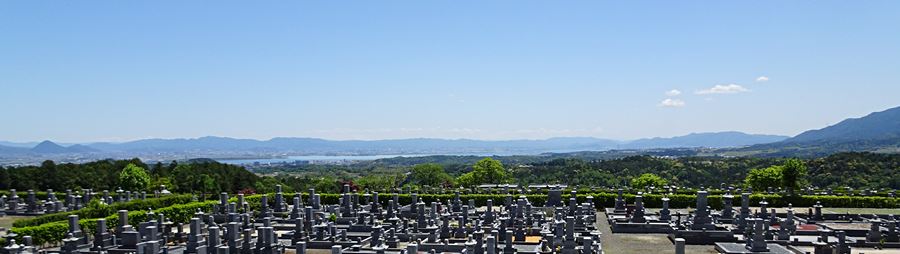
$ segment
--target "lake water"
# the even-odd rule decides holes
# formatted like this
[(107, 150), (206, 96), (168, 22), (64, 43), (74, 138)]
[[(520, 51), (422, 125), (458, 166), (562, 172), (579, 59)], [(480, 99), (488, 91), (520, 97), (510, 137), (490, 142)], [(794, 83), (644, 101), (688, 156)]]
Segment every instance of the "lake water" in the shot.
[(288, 163), (298, 161), (332, 162), (351, 161), (367, 161), (387, 158), (404, 157), (415, 157), (430, 156), (426, 154), (419, 154), (415, 155), (333, 155), (317, 155), (295, 156), (291, 156), (276, 158), (241, 159), (216, 159), (218, 162), (230, 164), (252, 164), (257, 162), (261, 164), (280, 163)]

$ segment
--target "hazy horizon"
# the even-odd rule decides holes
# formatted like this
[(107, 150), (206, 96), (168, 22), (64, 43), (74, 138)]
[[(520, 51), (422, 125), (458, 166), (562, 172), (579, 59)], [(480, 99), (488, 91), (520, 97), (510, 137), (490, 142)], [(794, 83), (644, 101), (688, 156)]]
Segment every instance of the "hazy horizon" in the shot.
[[(90, 141), (60, 141), (51, 139), (20, 141), (0, 140), (0, 142), (5, 142), (21, 144), (27, 144), (38, 143), (46, 141), (50, 141), (59, 144), (80, 144), (103, 143), (122, 143), (150, 139), (162, 139), (166, 140), (183, 139), (187, 140), (213, 137), (214, 138), (248, 139), (260, 141), (266, 141), (277, 138), (301, 138), (320, 139), (330, 141), (375, 141), (398, 140), (421, 139), (461, 140), (492, 141), (507, 141), (530, 140), (543, 140), (563, 138), (590, 138), (624, 142), (632, 141), (642, 139), (669, 138), (685, 136), (695, 134), (721, 133), (730, 131), (716, 131), (714, 132), (702, 132), (686, 133), (681, 135), (669, 136), (660, 136), (644, 137), (633, 139), (618, 139), (601, 137), (581, 136), (558, 136), (542, 138), (497, 139), (487, 139), (467, 138), (463, 137), (459, 138), (445, 138), (423, 137), (394, 138), (384, 139), (335, 139), (315, 137), (310, 137), (294, 136), (290, 137), (286, 136), (280, 137), (256, 138), (243, 137), (215, 136), (210, 135), (194, 137), (151, 137), (118, 141), (88, 140)], [(787, 135), (780, 135), (757, 133), (744, 133), (751, 135), (766, 135), (792, 137)]]
[(333, 140), (367, 140), (423, 138), (498, 140), (586, 137), (623, 140), (726, 131), (790, 136), (898, 106), (900, 58), (899, 1), (843, 2), (839, 1), (801, 2), (767, 1), (739, 2), (551, 2), (529, 1), (503, 2), (455, 1), (261, 3), (127, 2), (20, 2), (0, 3), (0, 91), (0, 140), (16, 142), (118, 142), (148, 138), (188, 138), (216, 136), (265, 140), (274, 137), (309, 137)]

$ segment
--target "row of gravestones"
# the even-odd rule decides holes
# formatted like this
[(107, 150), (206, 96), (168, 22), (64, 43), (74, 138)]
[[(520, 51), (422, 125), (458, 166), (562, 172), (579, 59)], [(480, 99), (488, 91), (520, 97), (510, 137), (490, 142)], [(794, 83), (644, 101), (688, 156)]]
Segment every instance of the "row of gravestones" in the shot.
[[(36, 215), (63, 212), (78, 210), (84, 207), (97, 195), (102, 195), (98, 198), (105, 204), (111, 204), (115, 202), (126, 202), (137, 199), (147, 199), (147, 192), (136, 192), (117, 190), (114, 195), (110, 195), (110, 192), (105, 190), (101, 193), (96, 193), (90, 189), (84, 189), (79, 193), (75, 193), (71, 190), (67, 190), (64, 199), (58, 199), (52, 189), (47, 189), (47, 196), (46, 200), (39, 200), (34, 190), (28, 190), (27, 194), (25, 198), (19, 197), (16, 189), (10, 189), (10, 196), (3, 195), (0, 199), (0, 212), (10, 215)], [(155, 191), (154, 196), (159, 197), (160, 191)]]
[[(386, 243), (397, 242), (401, 239), (432, 249), (442, 249), (450, 238), (478, 238), (463, 244), (453, 244), (468, 253), (483, 253), (510, 252), (514, 241), (523, 241), (526, 235), (540, 234), (543, 238), (538, 249), (549, 250), (558, 248), (570, 253), (577, 249), (584, 253), (600, 253), (599, 233), (591, 232), (596, 215), (590, 197), (588, 203), (578, 204), (572, 197), (568, 207), (555, 207), (555, 217), (548, 219), (522, 196), (515, 200), (508, 197), (498, 213), (489, 202), (488, 209), (481, 212), (474, 209), (474, 201), (470, 200), (468, 205), (464, 205), (458, 193), (445, 203), (432, 203), (430, 210), (413, 195), (414, 205), (400, 206), (395, 193), (384, 209), (378, 201), (379, 194), (364, 195), (364, 206), (348, 192), (342, 198), (342, 204), (325, 206), (320, 203), (319, 195), (313, 193), (309, 200), (310, 206), (303, 207), (299, 195), (293, 198), (294, 207), (290, 209), (280, 201), (284, 198), (279, 191), (276, 197), (275, 213), (288, 211), (293, 222), (292, 246), (311, 244), (348, 240), (346, 230), (337, 231), (334, 222), (325, 217), (325, 213), (334, 214), (343, 206), (353, 208), (351, 220), (343, 220), (352, 227), (368, 228), (370, 248), (378, 249)], [(112, 235), (106, 228), (104, 219), (97, 220), (97, 229), (92, 241), (79, 229), (77, 216), (69, 216), (69, 230), (59, 251), (63, 253), (89, 252), (124, 253), (205, 253), (214, 251), (218, 253), (278, 253), (284, 249), (278, 243), (272, 223), (282, 219), (273, 216), (265, 196), (261, 200), (261, 208), (253, 224), (248, 205), (239, 197), (240, 204), (226, 204), (228, 198), (226, 193), (211, 216), (198, 212), (191, 221), (188, 234), (183, 232), (183, 227), (166, 221), (164, 215), (147, 214), (153, 220), (141, 223), (136, 228), (128, 224), (127, 211), (119, 211), (119, 224)], [(3, 250), (7, 253), (27, 253), (33, 250), (29, 242), (21, 246), (10, 240), (10, 245)], [(182, 248), (170, 249), (167, 243), (186, 243)], [(255, 246), (250, 240), (254, 228), (258, 236)], [(507, 247), (500, 249), (497, 243), (504, 239)], [(217, 218), (223, 220), (224, 227), (218, 227)], [(548, 229), (536, 233), (534, 228)], [(238, 215), (238, 206), (244, 211)], [(346, 252), (353, 252), (353, 248), (348, 248)]]
[[(493, 253), (493, 247), (498, 247), (494, 239), (506, 239), (506, 252), (514, 251), (512, 246), (514, 242), (524, 241), (526, 235), (533, 235), (528, 229), (556, 225), (555, 230), (544, 232), (538, 249), (549, 250), (555, 247), (565, 250), (574, 250), (576, 240), (581, 242), (581, 249), (589, 252), (599, 249), (599, 244), (594, 243), (595, 238), (582, 239), (575, 236), (575, 228), (583, 229), (588, 227), (583, 224), (593, 225), (595, 216), (591, 204), (581, 205), (569, 211), (578, 216), (567, 216), (566, 208), (558, 208), (556, 220), (550, 220), (540, 217), (541, 213), (529, 213), (530, 205), (524, 197), (520, 197), (515, 203), (498, 213), (494, 212), (492, 201), (488, 201), (488, 205), (481, 214), (470, 209), (468, 205), (460, 205), (458, 211), (454, 211), (454, 205), (462, 202), (453, 200), (445, 204), (432, 203), (429, 210), (422, 201), (408, 207), (408, 216), (396, 217), (402, 213), (392, 200), (388, 200), (388, 206), (385, 212), (370, 213), (374, 204), (356, 211), (357, 219), (349, 222), (351, 228), (370, 226), (371, 230), (370, 242), (369, 246), (358, 246), (350, 248), (344, 252), (355, 253), (362, 251), (382, 251), (386, 248), (395, 248), (399, 239), (405, 239), (425, 248), (445, 251), (475, 253)], [(295, 243), (301, 243), (304, 249), (308, 246), (329, 247), (336, 243), (343, 243), (348, 241), (346, 230), (337, 230), (336, 222), (326, 222), (317, 216), (313, 221), (298, 220), (295, 225), (311, 225), (312, 231), (307, 239), (303, 237), (307, 228), (300, 226), (291, 234)], [(386, 224), (372, 224), (378, 216), (384, 216)], [(467, 239), (471, 240), (464, 243), (450, 243), (450, 239)], [(340, 205), (345, 208), (354, 206), (345, 201)], [(589, 207), (589, 212), (580, 209)], [(489, 235), (485, 243), (484, 235)], [(490, 234), (485, 234), (485, 230), (489, 230)]]
[[(444, 246), (443, 242), (453, 238), (462, 238), (486, 235), (483, 230), (494, 230), (496, 239), (510, 238), (509, 245), (514, 241), (524, 241), (526, 235), (539, 234), (533, 228), (551, 228), (555, 225), (556, 230), (544, 232), (543, 244), (550, 250), (555, 243), (562, 248), (565, 239), (573, 239), (584, 245), (584, 240), (576, 238), (574, 229), (584, 230), (593, 229), (596, 216), (590, 197), (587, 203), (577, 204), (573, 197), (567, 210), (563, 207), (556, 208), (557, 218), (549, 220), (523, 197), (516, 200), (507, 199), (500, 212), (496, 212), (491, 200), (483, 211), (475, 211), (473, 199), (467, 205), (462, 202), (458, 193), (445, 203), (432, 202), (429, 210), (416, 194), (411, 195), (413, 204), (400, 207), (396, 193), (388, 200), (386, 207), (382, 207), (379, 193), (362, 194), (345, 192), (337, 205), (322, 206), (314, 190), (310, 190), (309, 206), (304, 207), (301, 197), (296, 194), (293, 198), (293, 206), (289, 210), (280, 189), (276, 187), (274, 210), (269, 208), (268, 197), (262, 197), (256, 225), (266, 227), (276, 223), (292, 230), (279, 238), (290, 239), (293, 245), (302, 244), (304, 250), (308, 247), (329, 249), (334, 243), (342, 243), (351, 246), (357, 244), (347, 235), (348, 231), (369, 232), (370, 245), (363, 249), (374, 250), (395, 247), (400, 240), (418, 242), (423, 246)], [(229, 197), (223, 192), (211, 218), (234, 220), (238, 211), (249, 207), (243, 200), (242, 195), (238, 195), (238, 203), (227, 203)], [(587, 242), (587, 246), (599, 246), (599, 236)], [(457, 251), (461, 251), (465, 245), (455, 244)], [(326, 218), (326, 214), (334, 214), (337, 218)], [(244, 222), (248, 216), (240, 216)], [(482, 242), (484, 237), (475, 237)], [(566, 246), (574, 247), (573, 243)]]
[[(731, 220), (733, 215), (731, 205), (733, 197), (729, 194), (723, 195), (723, 211), (717, 215), (717, 219), (727, 219), (735, 225), (737, 231), (743, 233), (746, 240), (746, 250), (758, 252), (765, 252), (769, 250), (766, 244), (766, 240), (775, 240), (788, 241), (798, 228), (795, 220), (794, 209), (789, 205), (786, 211), (785, 218), (779, 218), (774, 208), (770, 213), (766, 213), (768, 203), (763, 199), (759, 204), (759, 210), (754, 214), (750, 214), (749, 201), (749, 193), (743, 193), (740, 212), (735, 220)], [(873, 215), (866, 219), (870, 224), (870, 228), (866, 235), (866, 242), (874, 244), (883, 242), (894, 243), (900, 242), (900, 222), (892, 215), (883, 216)], [(838, 253), (849, 253), (850, 245), (847, 241), (845, 232), (820, 229), (820, 236), (817, 242), (813, 243), (816, 249), (816, 253), (830, 253), (834, 251)], [(695, 230), (712, 230), (716, 228), (713, 222), (707, 202), (707, 193), (701, 190), (697, 195), (697, 209), (689, 221), (684, 222), (676, 221), (676, 225), (685, 224), (684, 228), (689, 228)], [(633, 223), (642, 223), (646, 222), (641, 194), (635, 196), (635, 207), (629, 220)], [(807, 222), (812, 223), (825, 220), (822, 214), (822, 206), (819, 202), (810, 209)], [(669, 220), (668, 199), (663, 197), (663, 209), (660, 213), (659, 220)], [(616, 210), (624, 212), (624, 199), (620, 191), (616, 201)], [(835, 236), (838, 240), (832, 244), (826, 241), (829, 235)], [(779, 225), (776, 233), (769, 230), (774, 224)]]
[[(554, 185), (550, 184), (540, 185), (528, 185), (530, 186), (518, 185), (505, 184), (501, 185), (488, 185), (479, 187), (455, 189), (423, 187), (414, 191), (412, 187), (394, 189), (394, 193), (413, 194), (411, 193), (430, 194), (447, 194), (455, 192), (461, 192), (465, 194), (533, 194), (551, 193), (570, 187), (565, 185)], [(824, 195), (877, 196), (897, 197), (896, 190), (890, 190), (882, 188), (878, 190), (866, 189), (856, 192), (851, 189), (840, 191), (836, 191), (833, 189), (818, 190), (813, 188), (805, 188), (800, 190), (807, 195)], [(640, 191), (645, 193), (662, 192), (671, 194), (682, 188), (675, 186), (668, 185), (659, 187), (649, 186)], [(715, 191), (728, 192), (746, 192), (753, 193), (752, 187), (744, 190), (723, 184), (720, 188)], [(763, 193), (772, 194), (787, 194), (785, 189), (768, 187)], [(587, 189), (589, 193), (605, 192), (616, 189), (603, 187), (591, 187)], [(708, 189), (700, 186), (699, 190), (713, 191), (713, 189)], [(369, 189), (362, 192), (370, 193)]]
[[(68, 216), (68, 230), (58, 250), (50, 249), (47, 251), (66, 254), (91, 253), (129, 254), (134, 253), (142, 254), (175, 253), (190, 253), (201, 254), (214, 253), (225, 254), (230, 253), (253, 254), (283, 254), (284, 247), (278, 244), (273, 228), (269, 226), (252, 227), (248, 220), (227, 222), (222, 225), (216, 224), (213, 218), (198, 211), (188, 225), (188, 232), (184, 231), (184, 225), (172, 223), (162, 214), (147, 213), (149, 221), (141, 222), (136, 226), (129, 224), (128, 211), (123, 210), (118, 212), (118, 224), (113, 231), (108, 228), (105, 219), (98, 219), (92, 240), (80, 229), (78, 215)], [(7, 235), (9, 245), (0, 250), (0, 254), (28, 254), (35, 253), (36, 249), (31, 243), (31, 236), (24, 236), (25, 244), (17, 244), (15, 240), (18, 236), (14, 234)], [(245, 213), (237, 218), (250, 218), (249, 214)], [(251, 240), (255, 228), (257, 241)]]

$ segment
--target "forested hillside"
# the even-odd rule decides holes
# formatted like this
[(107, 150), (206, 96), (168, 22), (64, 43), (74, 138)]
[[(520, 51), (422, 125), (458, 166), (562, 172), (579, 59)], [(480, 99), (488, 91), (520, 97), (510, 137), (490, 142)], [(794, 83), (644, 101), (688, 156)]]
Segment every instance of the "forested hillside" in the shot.
[[(393, 159), (347, 165), (309, 165), (290, 168), (269, 168), (263, 176), (255, 174), (242, 167), (205, 160), (195, 160), (184, 162), (158, 163), (147, 165), (137, 159), (127, 160), (105, 160), (82, 164), (58, 164), (48, 161), (39, 166), (12, 167), (0, 170), (0, 189), (40, 190), (53, 189), (57, 190), (87, 188), (98, 190), (114, 190), (123, 185), (123, 169), (130, 165), (147, 171), (147, 183), (137, 183), (146, 191), (165, 184), (172, 192), (214, 193), (222, 191), (269, 192), (280, 183), (287, 190), (303, 190), (314, 188), (323, 192), (338, 192), (342, 184), (350, 184), (357, 188), (384, 190), (409, 185), (413, 186), (426, 185), (434, 187), (456, 187), (487, 183), (541, 184), (545, 183), (603, 187), (645, 185), (649, 183), (634, 180), (639, 177), (653, 180), (649, 184), (663, 183), (687, 187), (716, 186), (723, 184), (737, 186), (748, 184), (748, 174), (755, 170), (764, 174), (766, 169), (778, 168), (789, 159), (781, 158), (668, 157), (642, 155), (613, 159), (586, 159), (576, 156), (517, 156), (485, 161), (482, 157), (464, 157), (443, 156), (431, 161), (420, 158)], [(900, 189), (900, 154), (840, 153), (823, 158), (799, 160), (806, 168), (803, 177), (797, 182), (804, 186)]]
[[(718, 186), (724, 184), (737, 186), (744, 185), (749, 172), (755, 169), (763, 169), (784, 164), (787, 158), (717, 157), (685, 156), (680, 157), (641, 155), (600, 159), (598, 155), (556, 154), (536, 156), (502, 156), (492, 157), (502, 163), (507, 175), (505, 182), (528, 184), (554, 183), (585, 186), (625, 186), (631, 184), (632, 179), (647, 173), (656, 175), (668, 183), (684, 187)], [(455, 179), (472, 170), (481, 157), (467, 156), (437, 156), (433, 157), (394, 158), (341, 166), (310, 165), (285, 168), (269, 168), (264, 171), (268, 174), (274, 174), (294, 188), (308, 188), (315, 185), (322, 186), (329, 182), (343, 181), (356, 183), (362, 186), (398, 186), (418, 182), (435, 182), (435, 179), (406, 179), (397, 175), (413, 172), (416, 166), (430, 163), (440, 166), (442, 172)], [(805, 184), (820, 187), (883, 188), (900, 189), (900, 154), (860, 153), (839, 153), (830, 156), (814, 159), (800, 159), (808, 167), (808, 174), (801, 180)], [(459, 186), (459, 182), (452, 180), (444, 185)]]
[(57, 164), (52, 161), (46, 161), (39, 166), (10, 167), (0, 170), (0, 189), (13, 189), (24, 190), (33, 189), (39, 191), (50, 189), (61, 191), (68, 189), (78, 190), (84, 188), (90, 188), (98, 191), (105, 190), (113, 191), (122, 186), (120, 173), (130, 164), (145, 170), (149, 177), (144, 189), (148, 191), (162, 185), (168, 186), (168, 190), (175, 192), (201, 192), (214, 193), (220, 191), (236, 192), (248, 188), (253, 188), (255, 183), (259, 181), (260, 177), (239, 166), (219, 163), (208, 160), (198, 160), (186, 162), (156, 163), (152, 165), (148, 165), (137, 159), (129, 160), (103, 160), (81, 164)]
[[(671, 183), (681, 186), (717, 186), (723, 183), (740, 185), (751, 169), (759, 169), (781, 164), (787, 159), (779, 158), (733, 158), (699, 157), (668, 158), (645, 156), (634, 156), (620, 159), (597, 161), (586, 161), (578, 159), (561, 159), (513, 168), (513, 174), (518, 182), (529, 183), (565, 183), (583, 185), (594, 183), (608, 186), (625, 185), (633, 178), (646, 173), (656, 174)], [(823, 187), (883, 188), (900, 189), (900, 154), (859, 153), (839, 153), (826, 157), (808, 160), (804, 160), (808, 168), (807, 182), (812, 186)]]

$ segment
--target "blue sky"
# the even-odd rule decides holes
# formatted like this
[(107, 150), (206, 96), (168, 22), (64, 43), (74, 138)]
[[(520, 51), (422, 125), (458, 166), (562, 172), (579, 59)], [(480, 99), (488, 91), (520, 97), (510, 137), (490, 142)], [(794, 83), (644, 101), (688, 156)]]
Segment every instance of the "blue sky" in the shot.
[(790, 135), (900, 105), (900, 1), (315, 1), (54, 1), (5, 1), (0, 4), (0, 130), (0, 140), (31, 141), (48, 139), (67, 142), (120, 141), (151, 137), (194, 137), (210, 135), (265, 139), (278, 136), (319, 137), (333, 139), (373, 139), (417, 137), (503, 139), (585, 136), (621, 139), (681, 135), (693, 132), (734, 130), (755, 133)]

